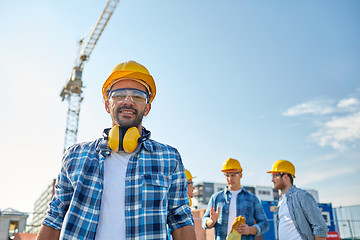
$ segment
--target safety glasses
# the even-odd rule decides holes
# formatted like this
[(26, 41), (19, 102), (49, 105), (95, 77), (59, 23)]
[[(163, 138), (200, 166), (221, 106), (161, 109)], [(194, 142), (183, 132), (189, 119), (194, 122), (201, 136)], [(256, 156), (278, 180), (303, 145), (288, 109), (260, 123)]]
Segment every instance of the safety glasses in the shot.
[(120, 89), (115, 89), (110, 91), (109, 94), (109, 99), (110, 99), (115, 102), (124, 102), (129, 96), (133, 103), (142, 104), (147, 103), (149, 99), (149, 94), (144, 91), (138, 90), (140, 89), (128, 88), (124, 88)]
[(227, 178), (231, 178), (230, 177), (232, 178), (237, 176), (242, 172), (234, 172), (232, 173), (226, 173), (223, 175)]
[(276, 178), (280, 176), (281, 177), (285, 174), (283, 173), (275, 173), (277, 174), (273, 174), (271, 175), (272, 179)]

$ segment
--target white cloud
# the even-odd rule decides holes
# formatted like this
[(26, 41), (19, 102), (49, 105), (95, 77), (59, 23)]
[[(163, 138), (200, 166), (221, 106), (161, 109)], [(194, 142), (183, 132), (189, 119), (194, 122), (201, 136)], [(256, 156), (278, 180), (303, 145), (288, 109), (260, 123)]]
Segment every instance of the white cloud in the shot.
[(306, 172), (304, 176), (296, 176), (299, 185), (306, 185), (315, 183), (329, 179), (334, 178), (338, 176), (349, 174), (357, 171), (359, 169), (350, 167), (348, 168), (342, 168), (340, 169), (336, 168), (330, 171), (322, 171), (310, 172)]
[(334, 112), (334, 108), (330, 106), (328, 101), (320, 100), (313, 100), (315, 101), (310, 101), (303, 103), (297, 105), (287, 110), (283, 115), (288, 116), (295, 116), (312, 113), (317, 115), (320, 114), (320, 115), (327, 114)]
[(284, 116), (297, 116), (307, 114), (319, 115), (323, 115), (333, 113), (344, 112), (351, 112), (358, 111), (360, 108), (360, 101), (357, 99), (353, 97), (349, 98), (346, 98), (339, 101), (336, 105), (332, 106), (333, 105), (331, 100), (313, 100), (299, 104), (295, 106), (290, 108), (283, 113)]
[[(317, 99), (302, 103), (290, 108), (282, 114), (285, 116), (298, 116), (306, 114), (311, 114), (314, 116), (313, 125), (319, 129), (310, 135), (311, 139), (319, 145), (322, 146), (330, 146), (335, 149), (342, 150), (346, 149), (348, 144), (360, 139), (360, 101), (354, 97), (350, 97), (339, 100), (336, 105), (334, 101), (323, 99)], [(315, 117), (322, 115), (321, 121)]]
[(358, 113), (351, 114), (344, 117), (336, 117), (329, 121), (324, 123), (319, 130), (311, 135), (312, 139), (316, 142), (321, 146), (331, 146), (335, 149), (342, 149), (346, 148), (346, 143), (354, 141), (360, 139), (360, 112), (356, 112)]
[(360, 101), (355, 98), (350, 98), (346, 99), (340, 100), (338, 104), (337, 105), (338, 108), (348, 109), (350, 110), (354, 109), (354, 110), (358, 107), (360, 106)]

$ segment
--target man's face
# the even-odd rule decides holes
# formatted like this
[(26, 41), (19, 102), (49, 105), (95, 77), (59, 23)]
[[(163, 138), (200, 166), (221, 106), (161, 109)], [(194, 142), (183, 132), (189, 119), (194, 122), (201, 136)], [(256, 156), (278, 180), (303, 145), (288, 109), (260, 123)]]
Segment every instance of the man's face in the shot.
[(286, 186), (284, 181), (283, 178), (283, 173), (273, 173), (272, 176), (272, 181), (274, 185), (274, 189), (276, 190), (280, 190), (285, 189)]
[(240, 189), (241, 187), (240, 180), (242, 177), (242, 172), (238, 171), (230, 171), (232, 172), (228, 172), (224, 173), (228, 187), (229, 190), (235, 191)]
[[(118, 125), (122, 127), (136, 127), (140, 130), (142, 126), (142, 121), (143, 117), (147, 115), (151, 108), (151, 104), (146, 102), (134, 102), (132, 98), (129, 96), (122, 100), (117, 100), (119, 99), (110, 97), (105, 101), (105, 107), (107, 112), (111, 115), (113, 126)], [(119, 89), (136, 89), (146, 92), (146, 88), (140, 83), (136, 81), (130, 79), (126, 79), (118, 82), (113, 85), (111, 89), (113, 91)]]
[(193, 183), (191, 179), (189, 179), (188, 181), (187, 179), (188, 187), (187, 193), (190, 198), (194, 197), (193, 196), (193, 192), (194, 188)]

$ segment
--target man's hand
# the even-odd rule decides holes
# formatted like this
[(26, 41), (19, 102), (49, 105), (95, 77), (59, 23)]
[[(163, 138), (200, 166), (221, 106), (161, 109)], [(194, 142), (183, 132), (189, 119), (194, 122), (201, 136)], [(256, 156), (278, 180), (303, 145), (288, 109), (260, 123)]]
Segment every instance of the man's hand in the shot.
[(210, 220), (209, 218), (206, 222), (207, 227), (212, 228), (214, 226), (217, 221), (219, 217), (219, 213), (220, 209), (218, 205), (216, 212), (213, 207), (214, 206), (211, 206), (210, 213)]
[(219, 213), (220, 209), (218, 205), (217, 210), (216, 212), (213, 207), (214, 206), (211, 206), (210, 213), (210, 217), (213, 221), (215, 224), (216, 222), (217, 221), (219, 217)]
[(257, 233), (257, 229), (254, 227), (250, 226), (250, 227), (246, 224), (241, 224), (234, 229), (241, 234), (248, 235), (256, 235)]

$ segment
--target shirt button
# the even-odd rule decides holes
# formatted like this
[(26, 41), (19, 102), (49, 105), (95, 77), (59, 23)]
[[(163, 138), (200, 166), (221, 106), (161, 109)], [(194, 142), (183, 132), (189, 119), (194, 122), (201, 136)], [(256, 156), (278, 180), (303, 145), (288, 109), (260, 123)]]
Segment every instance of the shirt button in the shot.
[(161, 182), (157, 179), (156, 182), (158, 184)]
[(100, 212), (96, 211), (94, 213), (95, 215), (99, 215), (97, 214)]

